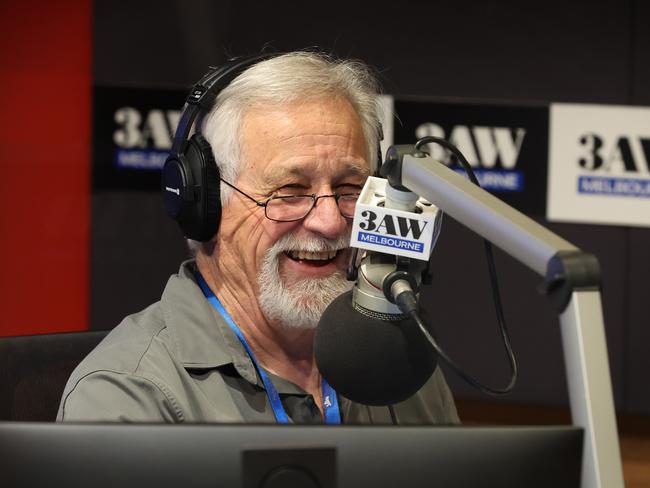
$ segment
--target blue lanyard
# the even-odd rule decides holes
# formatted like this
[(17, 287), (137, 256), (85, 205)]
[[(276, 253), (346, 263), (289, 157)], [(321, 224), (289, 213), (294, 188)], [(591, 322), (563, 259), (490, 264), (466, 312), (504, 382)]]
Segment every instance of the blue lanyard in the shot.
[[(277, 422), (283, 424), (289, 424), (290, 420), (282, 404), (277, 390), (264, 369), (260, 367), (248, 343), (243, 334), (229, 314), (204, 280), (200, 273), (196, 273), (197, 280), (205, 296), (210, 303), (225, 320), (230, 327), (237, 336), (244, 347), (262, 380)], [(337, 396), (335, 391), (323, 377), (321, 388), (322, 386), (323, 409), (326, 424), (341, 424), (341, 419)]]

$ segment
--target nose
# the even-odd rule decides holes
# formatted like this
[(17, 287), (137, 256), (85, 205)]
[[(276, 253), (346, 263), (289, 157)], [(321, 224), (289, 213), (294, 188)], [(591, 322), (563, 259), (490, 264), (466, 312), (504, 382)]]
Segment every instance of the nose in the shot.
[(315, 206), (304, 220), (303, 225), (306, 229), (316, 234), (332, 239), (337, 238), (349, 228), (349, 220), (342, 216), (338, 207), (336, 200), (332, 194), (318, 198)]

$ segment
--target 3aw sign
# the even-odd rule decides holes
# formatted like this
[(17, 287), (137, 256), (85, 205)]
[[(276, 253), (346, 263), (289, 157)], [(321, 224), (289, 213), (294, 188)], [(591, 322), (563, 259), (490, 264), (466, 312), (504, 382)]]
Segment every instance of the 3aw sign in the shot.
[(180, 118), (182, 104), (186, 95), (184, 90), (145, 89), (96, 86), (94, 90), (93, 125), (93, 189), (134, 189), (160, 191), (160, 171), (172, 146), (174, 132)]
[[(522, 106), (489, 104), (466, 101), (451, 102), (442, 100), (434, 101), (400, 100), (395, 99), (395, 111), (401, 123), (394, 125), (394, 139), (396, 144), (414, 144), (417, 140), (426, 136), (433, 136), (446, 139), (457, 147), (467, 159), (482, 187), (519, 210), (529, 214), (545, 215), (548, 142), (548, 106)], [(456, 164), (456, 158), (440, 146), (432, 143), (423, 147), (433, 157), (460, 173), (465, 174), (464, 170)]]
[[(516, 168), (523, 142), (526, 135), (526, 129), (521, 127), (499, 127), (456, 125), (447, 132), (439, 125), (431, 122), (427, 122), (417, 127), (415, 133), (417, 140), (426, 136), (433, 136), (445, 139), (458, 147), (473, 168), (481, 186), (487, 190), (500, 191), (513, 191), (520, 192), (524, 190), (524, 182), (523, 173)], [(447, 165), (452, 165), (451, 154), (438, 144), (426, 144), (425, 149), (431, 156)], [(461, 168), (457, 172), (466, 173)]]
[(180, 118), (181, 110), (143, 109), (128, 106), (116, 108), (113, 118), (116, 125), (113, 135), (113, 140), (115, 147), (114, 163), (117, 167), (122, 168), (161, 170), (173, 142), (173, 134)]
[(442, 214), (436, 207), (423, 200), (419, 201), (418, 207), (421, 212), (411, 212), (385, 208), (385, 179), (369, 177), (361, 194), (355, 210), (355, 217), (353, 222), (351, 246), (363, 249), (424, 260), (428, 260), (432, 249), (440, 230)]
[(650, 108), (594, 105), (554, 104), (551, 108), (551, 128), (549, 174), (548, 215), (549, 220), (626, 225), (650, 225)]

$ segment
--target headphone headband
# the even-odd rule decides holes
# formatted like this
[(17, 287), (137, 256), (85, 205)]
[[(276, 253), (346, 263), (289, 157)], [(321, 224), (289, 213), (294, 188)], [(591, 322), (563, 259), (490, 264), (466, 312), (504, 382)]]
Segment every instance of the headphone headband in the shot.
[[(177, 221), (185, 236), (193, 240), (205, 242), (213, 238), (218, 230), (221, 214), (219, 170), (209, 143), (198, 130), (189, 138), (190, 132), (199, 114), (209, 112), (220, 92), (230, 84), (237, 76), (256, 63), (278, 56), (275, 52), (248, 57), (231, 59), (219, 67), (212, 67), (191, 89), (186, 99), (178, 124), (170, 153), (163, 168), (161, 178), (161, 188), (166, 211), (171, 218)], [(380, 164), (381, 160), (378, 140), (378, 158)]]
[(217, 67), (212, 67), (191, 89), (186, 99), (173, 141), (171, 153), (176, 154), (180, 153), (188, 137), (194, 122), (199, 114), (211, 108), (219, 92), (231, 83), (235, 78), (249, 67), (261, 61), (277, 56), (277, 54), (267, 53), (250, 57), (242, 57), (230, 59), (224, 64)]
[(199, 114), (210, 111), (220, 91), (226, 87), (240, 74), (252, 65), (277, 55), (268, 53), (250, 57), (232, 59), (218, 67), (212, 67), (192, 88), (187, 96), (175, 134), (171, 150), (163, 168), (161, 179), (161, 186), (164, 203), (168, 215), (177, 221), (184, 235), (191, 239), (204, 242), (213, 238), (218, 229), (221, 216), (219, 171), (210, 145), (198, 130), (189, 138), (190, 132)]

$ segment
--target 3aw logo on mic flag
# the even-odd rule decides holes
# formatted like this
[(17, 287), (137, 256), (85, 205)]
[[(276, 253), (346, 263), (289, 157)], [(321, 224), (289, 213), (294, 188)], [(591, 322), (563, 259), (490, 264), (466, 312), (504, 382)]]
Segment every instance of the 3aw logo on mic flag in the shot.
[(352, 230), (351, 246), (372, 251), (401, 256), (422, 260), (428, 260), (435, 240), (439, 232), (442, 214), (437, 207), (422, 199), (418, 200), (419, 213), (390, 209), (384, 207), (386, 180), (381, 178), (369, 177), (363, 189), (356, 206)]

